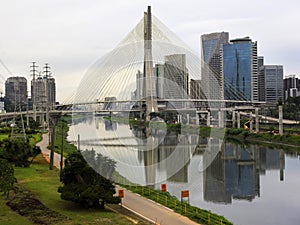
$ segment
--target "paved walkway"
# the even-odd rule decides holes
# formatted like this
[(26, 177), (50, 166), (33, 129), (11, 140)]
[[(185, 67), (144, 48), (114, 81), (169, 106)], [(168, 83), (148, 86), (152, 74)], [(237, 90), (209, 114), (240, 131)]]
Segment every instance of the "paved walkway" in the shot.
[[(122, 199), (122, 203), (123, 207), (129, 210), (152, 223), (158, 225), (200, 225), (197, 223), (192, 221), (186, 217), (174, 212), (172, 210), (139, 195), (131, 192), (127, 190), (124, 190), (124, 198)], [(36, 145), (40, 146), (41, 150), (44, 155), (45, 159), (49, 162), (50, 151), (47, 147), (49, 143), (49, 137), (48, 133), (43, 135), (43, 140)], [(60, 169), (60, 155), (54, 152), (54, 166)], [(116, 186), (117, 191), (121, 188)]]
[[(200, 225), (186, 217), (174, 212), (174, 211), (157, 203), (153, 201), (131, 192), (127, 190), (124, 190), (124, 197), (122, 200), (122, 205), (129, 210), (142, 217), (154, 224), (163, 225)], [(117, 187), (117, 190), (124, 188)]]
[[(42, 138), (43, 138), (41, 142), (37, 143), (36, 145), (40, 147), (43, 155), (44, 155), (45, 159), (49, 162), (50, 155), (50, 151), (47, 147), (49, 144), (49, 135), (50, 134), (47, 133), (43, 134)], [(60, 154), (54, 153), (54, 164), (53, 162), (54, 167), (55, 167), (59, 169), (60, 169), (60, 158), (61, 158)]]

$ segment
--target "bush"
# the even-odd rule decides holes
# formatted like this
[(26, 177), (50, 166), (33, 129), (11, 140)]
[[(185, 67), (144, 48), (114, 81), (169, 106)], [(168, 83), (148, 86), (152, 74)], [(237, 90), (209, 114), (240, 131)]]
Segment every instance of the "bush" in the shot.
[(6, 160), (2, 159), (0, 159), (0, 192), (2, 192), (8, 197), (10, 191), (15, 189), (14, 187), (14, 183), (18, 182), (14, 176), (14, 169), (12, 165)]
[(65, 161), (65, 166), (62, 172), (62, 181), (64, 186), (58, 188), (58, 192), (61, 193), (61, 197), (62, 199), (78, 203), (86, 208), (95, 208), (97, 207), (104, 208), (104, 204), (107, 203), (116, 204), (120, 202), (120, 197), (114, 197), (115, 192), (115, 188), (110, 181), (99, 174), (91, 167), (87, 163), (80, 152), (81, 151), (77, 151), (70, 154)]

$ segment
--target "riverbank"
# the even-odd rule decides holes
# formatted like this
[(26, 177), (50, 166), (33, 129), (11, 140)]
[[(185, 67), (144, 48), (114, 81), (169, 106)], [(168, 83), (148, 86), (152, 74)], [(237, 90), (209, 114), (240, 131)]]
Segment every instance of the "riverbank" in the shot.
[(254, 133), (249, 131), (249, 130), (233, 128), (228, 128), (226, 129), (225, 138), (228, 140), (237, 142), (241, 144), (251, 144), (260, 145), (272, 148), (281, 148), (285, 150), (294, 151), (300, 152), (300, 136), (298, 135), (285, 134), (281, 136), (282, 135), (275, 134), (271, 132), (259, 133)]
[[(211, 137), (212, 133), (214, 138), (224, 138), (229, 141), (233, 141), (242, 144), (258, 144), (272, 148), (281, 148), (285, 150), (291, 150), (295, 151), (300, 152), (300, 135), (294, 134), (291, 131), (291, 129), (287, 129), (287, 133), (281, 136), (276, 133), (270, 132), (262, 132), (257, 134), (246, 129), (240, 128), (227, 128), (223, 129), (211, 127), (192, 125), (170, 124), (166, 124), (166, 126), (160, 122), (151, 122), (151, 128), (159, 129), (161, 128), (169, 132), (173, 132), (193, 134), (198, 134), (203, 137)], [(137, 128), (140, 129), (147, 127), (149, 127), (149, 122), (131, 119), (127, 119), (116, 117), (104, 117), (105, 121), (106, 120), (128, 124)]]

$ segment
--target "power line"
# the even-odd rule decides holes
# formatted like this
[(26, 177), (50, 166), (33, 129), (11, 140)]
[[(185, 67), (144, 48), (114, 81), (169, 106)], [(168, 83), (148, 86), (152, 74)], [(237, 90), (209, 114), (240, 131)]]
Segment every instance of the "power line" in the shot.
[[(0, 58), (0, 62), (1, 64), (6, 70), (10, 75), (14, 75), (13, 74), (4, 63)], [(1, 74), (1, 76), (5, 81), (5, 79)]]

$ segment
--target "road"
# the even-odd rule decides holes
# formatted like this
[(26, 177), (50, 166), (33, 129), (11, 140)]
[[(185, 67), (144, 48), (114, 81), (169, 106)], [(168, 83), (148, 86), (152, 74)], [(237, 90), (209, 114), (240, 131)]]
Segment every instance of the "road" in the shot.
[[(129, 210), (152, 223), (158, 225), (199, 225), (198, 223), (194, 222), (187, 218), (161, 205), (141, 196), (131, 192), (127, 190), (124, 190), (124, 197), (122, 200), (122, 204), (125, 208)], [(47, 147), (49, 143), (49, 137), (48, 133), (43, 135), (43, 140), (36, 145), (40, 147), (42, 152), (45, 156), (46, 160), (49, 162), (50, 151)], [(54, 152), (54, 166), (60, 169), (60, 155)], [(117, 187), (117, 193), (120, 187)]]

